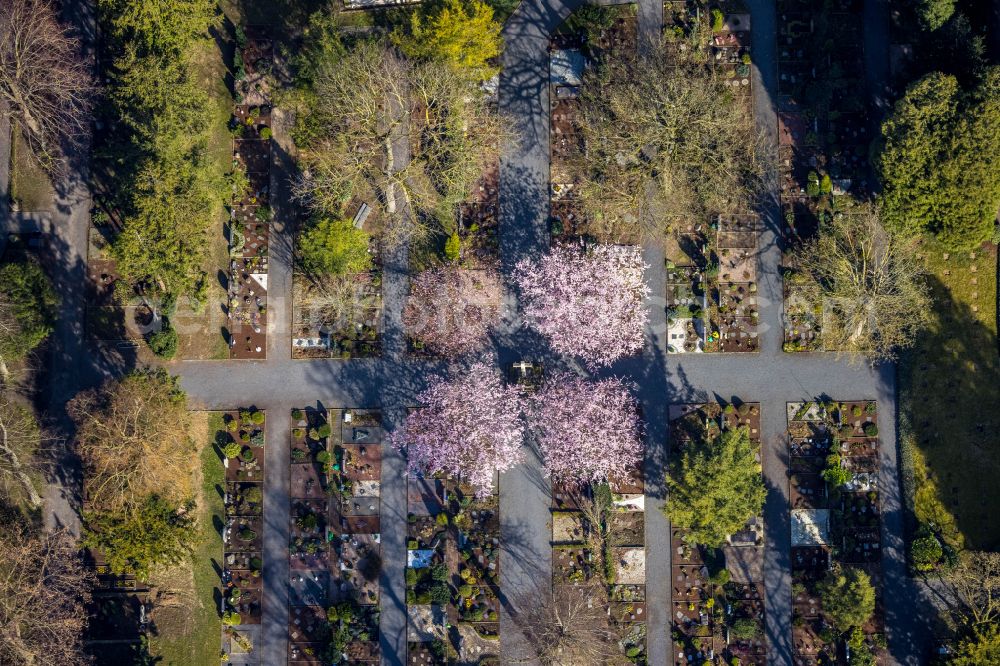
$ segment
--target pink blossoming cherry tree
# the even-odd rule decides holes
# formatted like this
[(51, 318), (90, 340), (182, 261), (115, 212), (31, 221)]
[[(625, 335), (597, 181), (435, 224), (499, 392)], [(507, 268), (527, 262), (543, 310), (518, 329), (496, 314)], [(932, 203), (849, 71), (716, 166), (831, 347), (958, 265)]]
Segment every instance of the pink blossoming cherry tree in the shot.
[(540, 448), (546, 473), (556, 482), (571, 484), (598, 483), (614, 476), (628, 474), (641, 463), (643, 455), (643, 429), (639, 416), (637, 403), (624, 383), (615, 377), (593, 382), (567, 373), (558, 373), (549, 377), (540, 391), (531, 397), (529, 407), (533, 434)]
[(409, 337), (424, 344), (428, 351), (447, 357), (455, 357), (480, 349), (486, 343), (489, 331), (498, 323), (503, 290), (498, 274), (492, 270), (471, 270), (450, 266), (427, 269), (411, 279), (411, 290), (403, 314), (403, 321)]
[(650, 292), (642, 276), (647, 266), (641, 258), (641, 248), (632, 246), (596, 245), (584, 249), (571, 245), (556, 245), (550, 253), (538, 261), (522, 260), (515, 267), (514, 280), (521, 291), (523, 310), (530, 325), (549, 339), (554, 350), (560, 354), (580, 356), (589, 367), (609, 365), (618, 359), (638, 352), (643, 346), (648, 314), (643, 302)]
[(517, 389), (505, 385), (498, 373), (484, 363), (473, 364), (465, 375), (452, 378), (432, 377), (428, 386), (418, 397), (423, 406), (409, 413), (402, 428), (392, 433), (389, 439), (393, 446), (406, 452), (409, 472), (414, 473), (434, 474), (441, 472), (460, 476), (463, 480), (476, 488), (478, 496), (486, 496), (492, 492), (495, 473), (509, 470), (521, 461), (525, 430), (521, 397)]

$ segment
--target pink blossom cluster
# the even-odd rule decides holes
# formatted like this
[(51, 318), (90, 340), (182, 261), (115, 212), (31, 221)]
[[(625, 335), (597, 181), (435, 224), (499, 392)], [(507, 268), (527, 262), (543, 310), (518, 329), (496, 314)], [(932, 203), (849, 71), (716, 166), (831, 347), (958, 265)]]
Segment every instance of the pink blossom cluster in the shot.
[(564, 483), (589, 483), (605, 481), (611, 476), (635, 470), (641, 463), (643, 455), (642, 427), (637, 404), (626, 385), (616, 377), (593, 382), (567, 373), (559, 373), (549, 377), (541, 390), (530, 398), (529, 411), (531, 415), (532, 431), (541, 451), (547, 475), (556, 481)]
[(521, 260), (514, 271), (514, 279), (521, 292), (524, 312), (530, 325), (548, 338), (554, 350), (561, 354), (580, 356), (589, 367), (611, 364), (622, 357), (634, 354), (643, 347), (648, 314), (643, 302), (650, 292), (642, 275), (647, 266), (642, 259), (640, 247), (633, 246), (597, 245), (583, 249), (570, 245), (558, 245), (539, 261)]
[(451, 266), (427, 269), (411, 279), (411, 290), (403, 314), (403, 322), (409, 336), (422, 342), (430, 352), (453, 358), (484, 347), (489, 331), (498, 323), (502, 296), (501, 280), (494, 270), (469, 270)]
[(407, 454), (409, 472), (431, 474), (442, 472), (459, 476), (475, 488), (481, 497), (492, 493), (495, 473), (509, 470), (521, 461), (525, 431), (522, 400), (516, 388), (506, 386), (497, 372), (483, 363), (475, 363), (464, 375), (453, 378), (432, 377), (428, 386), (418, 397), (423, 406), (408, 414), (403, 428), (390, 434), (390, 443)]

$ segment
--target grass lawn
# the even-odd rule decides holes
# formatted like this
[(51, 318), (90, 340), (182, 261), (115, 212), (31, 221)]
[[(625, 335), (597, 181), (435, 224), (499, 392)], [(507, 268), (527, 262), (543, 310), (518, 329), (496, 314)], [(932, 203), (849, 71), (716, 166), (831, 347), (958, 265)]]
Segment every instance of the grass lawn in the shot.
[[(186, 571), (184, 575), (174, 574), (171, 579), (184, 579), (193, 583), (193, 598), (184, 607), (153, 614), (157, 635), (150, 638), (150, 654), (161, 659), (157, 664), (182, 666), (218, 664), (221, 647), (221, 622), (218, 610), (218, 599), (222, 593), (217, 566), (221, 572), (223, 550), (220, 529), (224, 522), (224, 506), (220, 492), (224, 485), (224, 467), (214, 444), (216, 431), (224, 430), (221, 412), (195, 413), (195, 418), (207, 419), (207, 429), (201, 454), (201, 494), (199, 498), (199, 539), (190, 564), (182, 568)], [(178, 597), (183, 603), (184, 596), (182, 592)]]
[(947, 252), (925, 242), (921, 249), (930, 274), (935, 315), (930, 329), (922, 334), (917, 345), (905, 355), (899, 368), (902, 451), (911, 458), (913, 506), (918, 520), (931, 522), (956, 544), (985, 550), (1000, 547), (1000, 487), (996, 484), (1000, 474), (1000, 408), (1000, 360), (997, 343), (997, 247), (987, 243), (974, 253)]
[(11, 149), (10, 198), (18, 203), (19, 210), (23, 212), (50, 211), (54, 210), (54, 190), (48, 176), (31, 153), (19, 129), (14, 125), (12, 131), (13, 142)]

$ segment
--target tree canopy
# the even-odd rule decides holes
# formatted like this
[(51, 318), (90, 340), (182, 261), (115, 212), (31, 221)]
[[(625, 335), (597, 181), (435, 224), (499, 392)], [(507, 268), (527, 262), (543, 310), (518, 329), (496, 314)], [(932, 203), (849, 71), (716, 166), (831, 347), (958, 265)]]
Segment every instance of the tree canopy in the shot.
[(936, 30), (944, 25), (951, 17), (955, 10), (955, 0), (917, 0), (916, 5), (916, 9), (917, 15), (923, 27), (928, 30)]
[(766, 493), (761, 474), (761, 464), (756, 460), (757, 448), (750, 439), (747, 427), (724, 430), (716, 437), (690, 443), (672, 463), (666, 478), (668, 493), (664, 510), (673, 526), (687, 530), (689, 539), (695, 543), (715, 548), (724, 544), (727, 537), (743, 528), (750, 519), (761, 514)]
[[(452, 233), (456, 206), (471, 194), (473, 185), (498, 158), (500, 144), (507, 133), (493, 104), (478, 84), (454, 74), (449, 66), (437, 60), (414, 62), (399, 57), (383, 44), (363, 42), (341, 56), (332, 48), (319, 51), (328, 59), (314, 64), (306, 108), (298, 117), (295, 135), (305, 172), (297, 192), (316, 213), (336, 217), (344, 216), (349, 203), (360, 199), (377, 210), (387, 222), (384, 237), (390, 244), (402, 238), (400, 232), (421, 231)], [(397, 161), (399, 145), (410, 146), (410, 159), (405, 167)], [(410, 225), (399, 225), (403, 211), (408, 209)]]
[(52, 330), (58, 299), (47, 277), (35, 261), (0, 265), (0, 381), (6, 374), (5, 363), (22, 360), (45, 339)]
[(110, 380), (101, 387), (78, 394), (68, 405), (68, 410), (76, 425), (77, 438), (86, 473), (86, 488), (91, 505), (100, 510), (128, 510), (144, 502), (149, 494), (154, 494), (179, 504), (193, 496), (192, 472), (195, 459), (185, 395), (180, 389), (175, 378), (160, 369), (133, 372), (119, 381)]
[(959, 641), (956, 649), (949, 662), (953, 666), (981, 666), (985, 664), (991, 664), (1000, 663), (1000, 625), (987, 625), (976, 630), (969, 636)]
[(36, 532), (22, 524), (0, 525), (0, 613), (0, 663), (12, 666), (30, 666), (34, 664), (62, 664), (74, 666), (92, 663), (83, 651), (82, 634), (87, 622), (87, 604), (95, 581), (93, 572), (81, 562), (73, 538), (65, 532)]
[(430, 352), (453, 357), (478, 350), (487, 342), (489, 333), (499, 322), (503, 290), (500, 277), (494, 270), (468, 270), (449, 265), (425, 270), (411, 278), (410, 291), (403, 313), (403, 321), (409, 336), (424, 345)]
[(308, 224), (301, 235), (297, 245), (303, 268), (312, 275), (341, 275), (365, 272), (371, 269), (372, 263), (369, 247), (369, 234), (361, 229), (356, 229), (350, 220), (338, 218), (322, 217)]
[(799, 260), (805, 274), (818, 287), (823, 300), (823, 335), (825, 348), (859, 353), (874, 361), (894, 359), (898, 349), (911, 346), (920, 332), (930, 323), (931, 305), (928, 288), (922, 276), (923, 267), (915, 252), (914, 239), (887, 231), (880, 222), (878, 209), (866, 204), (854, 211), (836, 215), (824, 225), (817, 237), (803, 247)]
[(36, 508), (42, 506), (42, 499), (35, 484), (41, 482), (37, 477), (38, 469), (35, 458), (42, 441), (42, 430), (35, 415), (27, 405), (15, 400), (9, 390), (0, 387), (0, 499), (15, 506), (25, 504)]
[(64, 145), (76, 142), (89, 133), (91, 108), (95, 87), (79, 39), (69, 35), (66, 28), (58, 19), (53, 5), (47, 0), (5, 0), (0, 6), (0, 99), (7, 102), (28, 147), (41, 166), (51, 171), (62, 164)]
[(85, 547), (99, 549), (107, 561), (109, 568), (117, 574), (132, 574), (143, 579), (147, 578), (155, 566), (167, 566), (177, 564), (192, 551), (197, 535), (193, 513), (194, 503), (189, 503), (179, 508), (174, 504), (154, 495), (149, 495), (129, 512), (108, 511), (93, 511), (85, 514), (85, 531), (83, 541)]
[(581, 96), (581, 128), (586, 147), (585, 163), (580, 168), (582, 180), (578, 190), (593, 225), (612, 236), (637, 232), (658, 238), (664, 231), (664, 221), (704, 218), (708, 213), (746, 209), (754, 199), (763, 174), (765, 146), (763, 133), (755, 127), (752, 114), (719, 73), (700, 58), (673, 58), (660, 48), (636, 57), (618, 50), (609, 53), (585, 75)]
[(848, 566), (828, 572), (827, 577), (818, 584), (818, 591), (820, 596), (822, 612), (840, 632), (845, 632), (856, 627), (862, 627), (875, 612), (875, 591), (868, 574), (859, 568)]
[(478, 0), (440, 0), (439, 2), (422, 4), (420, 8), (412, 13), (409, 32), (398, 30), (393, 34), (393, 40), (408, 57), (416, 59), (440, 60), (451, 66), (456, 75), (469, 76), (477, 80), (487, 80), (498, 72), (498, 68), (489, 62), (498, 58), (502, 49), (501, 26), (494, 18), (494, 11), (492, 7)]
[(114, 59), (109, 70), (108, 121), (111, 126), (107, 142), (96, 152), (101, 170), (111, 176), (108, 201), (122, 217), (121, 228), (111, 247), (121, 278), (148, 291), (175, 295), (199, 293), (206, 287), (202, 267), (207, 253), (209, 228), (220, 218), (223, 203), (232, 195), (226, 175), (227, 164), (213, 156), (208, 147), (213, 125), (218, 122), (217, 112), (203, 86), (192, 74), (191, 51), (196, 39), (206, 35), (215, 21), (215, 3), (204, 0), (158, 0), (148, 3), (137, 0), (101, 0), (102, 27), (109, 32)]
[(938, 238), (945, 247), (957, 250), (974, 248), (991, 236), (1000, 200), (1000, 66), (987, 69), (979, 85), (968, 91), (962, 90), (956, 77), (937, 72), (929, 74), (910, 85), (882, 126), (884, 144), (879, 160), (883, 189), (881, 199), (886, 225), (906, 235), (927, 232)]

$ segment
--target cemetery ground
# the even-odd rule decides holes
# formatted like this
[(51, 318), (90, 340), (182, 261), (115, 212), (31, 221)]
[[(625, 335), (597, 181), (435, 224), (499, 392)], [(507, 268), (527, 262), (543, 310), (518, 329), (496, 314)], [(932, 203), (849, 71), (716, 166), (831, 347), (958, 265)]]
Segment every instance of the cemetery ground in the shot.
[[(143, 340), (145, 334), (150, 332), (155, 310), (158, 317), (162, 313), (159, 303), (150, 303), (135, 293), (129, 294), (128, 305), (122, 305), (115, 297), (115, 285), (120, 279), (109, 248), (119, 228), (110, 210), (104, 208), (101, 199), (110, 175), (97, 172), (95, 176), (94, 206), (86, 251), (88, 282), (85, 322), (88, 335), (101, 347), (135, 348), (140, 362), (154, 362), (155, 357)], [(207, 276), (207, 294), (204, 304), (185, 297), (178, 299), (169, 321), (178, 335), (177, 358), (189, 360), (228, 359), (229, 351), (225, 336), (226, 319), (223, 308), (228, 304), (225, 283), (218, 277), (228, 273), (230, 254), (224, 230), (228, 214), (222, 211), (208, 236), (205, 261), (202, 268)], [(228, 70), (217, 42), (211, 38), (196, 42), (189, 60), (192, 72), (209, 96), (214, 119), (207, 150), (220, 172), (228, 171), (232, 160), (233, 141), (227, 126), (231, 116), (232, 96), (227, 85)]]
[(971, 253), (948, 252), (925, 240), (918, 250), (928, 268), (934, 306), (934, 319), (913, 348), (903, 355), (899, 369), (900, 385), (900, 441), (904, 462), (903, 475), (909, 500), (918, 521), (935, 524), (935, 530), (957, 548), (992, 549), (1000, 545), (1000, 524), (993, 518), (1000, 509), (1000, 496), (994, 491), (998, 470), (995, 456), (983, 444), (1000, 429), (1000, 411), (986, 406), (1000, 404), (1000, 360), (997, 355), (997, 247), (987, 243)]
[(880, 664), (887, 661), (882, 590), (882, 546), (880, 487), (880, 442), (877, 424), (877, 404), (873, 401), (824, 401), (787, 403), (789, 498), (791, 512), (792, 618), (793, 647), (797, 664), (814, 664), (837, 659), (842, 649), (844, 627), (834, 627), (834, 619), (824, 609), (820, 583), (844, 570), (856, 569), (865, 572), (875, 590), (875, 611), (859, 628), (861, 633), (853, 641), (852, 650), (870, 652)]
[(407, 617), (407, 663), (423, 665), (441, 663), (476, 664), (498, 662), (500, 647), (499, 615), (500, 611), (500, 519), (497, 487), (486, 497), (475, 496), (472, 488), (457, 479), (445, 477), (409, 477), (407, 482), (407, 565), (405, 574)]
[(382, 432), (381, 412), (359, 408), (326, 410), (309, 407), (292, 409), (290, 457), (291, 503), (290, 507), (288, 664), (328, 664), (333, 655), (347, 654), (350, 664), (373, 664), (380, 661), (379, 639), (381, 552), (381, 480)]
[(593, 586), (602, 592), (590, 599), (590, 603), (607, 606), (609, 627), (617, 645), (610, 650), (620, 653), (627, 663), (648, 664), (646, 638), (649, 631), (646, 609), (645, 495), (641, 469), (633, 471), (607, 483), (578, 486), (554, 483), (552, 487), (551, 519), (552, 569), (553, 596), (557, 595), (560, 586)]
[[(783, 0), (778, 3), (778, 150), (781, 206), (784, 224), (785, 254), (783, 260), (785, 315), (785, 352), (824, 350), (822, 331), (822, 307), (816, 291), (798, 279), (795, 248), (815, 235), (822, 219), (845, 209), (850, 195), (862, 198), (871, 192), (868, 149), (874, 129), (866, 98), (862, 95), (864, 68), (862, 41), (862, 1), (845, 0), (824, 4), (819, 21), (811, 4), (798, 0)], [(817, 68), (810, 63), (823, 61), (830, 65)]]
[[(763, 516), (754, 516), (741, 531), (728, 536), (724, 545), (716, 549), (689, 542), (685, 529), (673, 528), (671, 535), (671, 603), (670, 630), (674, 643), (674, 666), (712, 661), (711, 655), (719, 655), (728, 663), (737, 663), (747, 666), (763, 666), (768, 662), (765, 638), (764, 529)], [(735, 399), (726, 405), (715, 403), (676, 405), (669, 406), (670, 449), (672, 458), (682, 455), (683, 449), (720, 435), (723, 430), (745, 427), (761, 461), (761, 407), (759, 403), (743, 402)]]

